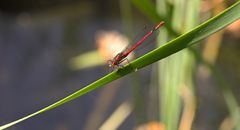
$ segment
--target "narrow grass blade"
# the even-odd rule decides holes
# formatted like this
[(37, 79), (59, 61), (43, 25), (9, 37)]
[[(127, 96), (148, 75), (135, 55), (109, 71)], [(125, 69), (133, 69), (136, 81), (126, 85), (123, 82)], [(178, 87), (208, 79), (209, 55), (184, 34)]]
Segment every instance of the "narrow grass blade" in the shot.
[(215, 32), (221, 29), (240, 18), (240, 3), (239, 1), (219, 15), (209, 20), (190, 31), (160, 47), (137, 59), (123, 68), (117, 71), (111, 73), (96, 81), (82, 89), (59, 101), (53, 104), (34, 113), (20, 119), (7, 124), (0, 127), (0, 130), (2, 130), (14, 125), (27, 119), (47, 111), (70, 101), (89, 92), (115, 80), (124, 76), (128, 74), (160, 60), (181, 50), (192, 45), (201, 40), (205, 38)]

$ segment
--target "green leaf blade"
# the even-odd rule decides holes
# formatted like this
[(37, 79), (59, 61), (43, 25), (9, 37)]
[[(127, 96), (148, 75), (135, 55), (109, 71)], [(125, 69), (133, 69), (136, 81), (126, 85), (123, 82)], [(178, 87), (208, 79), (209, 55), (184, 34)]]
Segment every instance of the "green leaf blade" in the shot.
[(137, 59), (122, 69), (119, 70), (111, 73), (100, 79), (87, 86), (82, 89), (81, 89), (67, 97), (53, 104), (34, 113), (22, 118), (5, 125), (1, 126), (0, 125), (0, 130), (2, 130), (14, 125), (25, 120), (52, 109), (59, 106), (87, 93), (104, 85), (122, 77), (128, 74), (160, 60), (177, 52), (192, 45), (201, 40), (223, 28), (233, 22), (239, 19), (240, 19), (240, 1), (239, 1), (219, 15), (211, 19), (200, 25), (191, 31), (190, 31), (160, 47)]

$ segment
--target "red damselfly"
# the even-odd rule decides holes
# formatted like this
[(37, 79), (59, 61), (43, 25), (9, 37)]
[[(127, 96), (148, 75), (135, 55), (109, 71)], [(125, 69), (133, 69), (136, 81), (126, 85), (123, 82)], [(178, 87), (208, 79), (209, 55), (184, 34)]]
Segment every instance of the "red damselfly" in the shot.
[(110, 67), (114, 69), (116, 67), (118, 68), (123, 66), (120, 64), (126, 60), (128, 63), (128, 59), (126, 57), (133, 51), (141, 44), (150, 36), (157, 30), (164, 25), (164, 23), (162, 20), (161, 22), (157, 24), (154, 28), (147, 33), (137, 42), (133, 45), (129, 47), (127, 47), (122, 51), (117, 54), (112, 60), (108, 60), (108, 63), (109, 67)]

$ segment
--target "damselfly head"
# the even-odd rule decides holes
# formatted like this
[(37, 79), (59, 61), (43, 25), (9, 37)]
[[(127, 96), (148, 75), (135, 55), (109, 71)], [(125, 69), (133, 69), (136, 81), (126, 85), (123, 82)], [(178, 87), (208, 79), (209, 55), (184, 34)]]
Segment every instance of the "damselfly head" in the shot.
[(108, 60), (107, 63), (110, 68), (112, 68), (114, 65), (112, 60)]

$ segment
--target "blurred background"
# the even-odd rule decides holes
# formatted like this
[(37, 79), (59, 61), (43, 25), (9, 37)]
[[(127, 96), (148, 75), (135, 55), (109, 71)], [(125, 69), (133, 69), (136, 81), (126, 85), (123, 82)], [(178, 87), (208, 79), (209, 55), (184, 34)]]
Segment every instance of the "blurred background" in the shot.
[[(131, 55), (136, 58), (193, 28), (211, 17), (216, 15), (234, 3), (236, 0), (178, 0), (158, 0), (154, 1), (144, 0), (102, 0), (37, 0), (33, 1), (29, 0), (9, 0), (0, 2), (0, 126), (32, 113), (57, 101), (86, 86), (110, 72), (106, 61), (115, 56), (116, 52), (120, 51), (137, 35), (143, 32), (145, 26), (152, 26), (160, 21), (165, 21), (165, 27), (160, 29), (160, 33), (155, 42)], [(223, 30), (213, 35), (196, 45), (173, 55), (163, 60), (87, 94), (75, 100), (9, 128), (9, 130), (75, 130), (94, 130), (98, 129), (105, 130), (121, 129), (130, 130), (240, 130), (239, 92), (240, 76), (240, 19)]]

